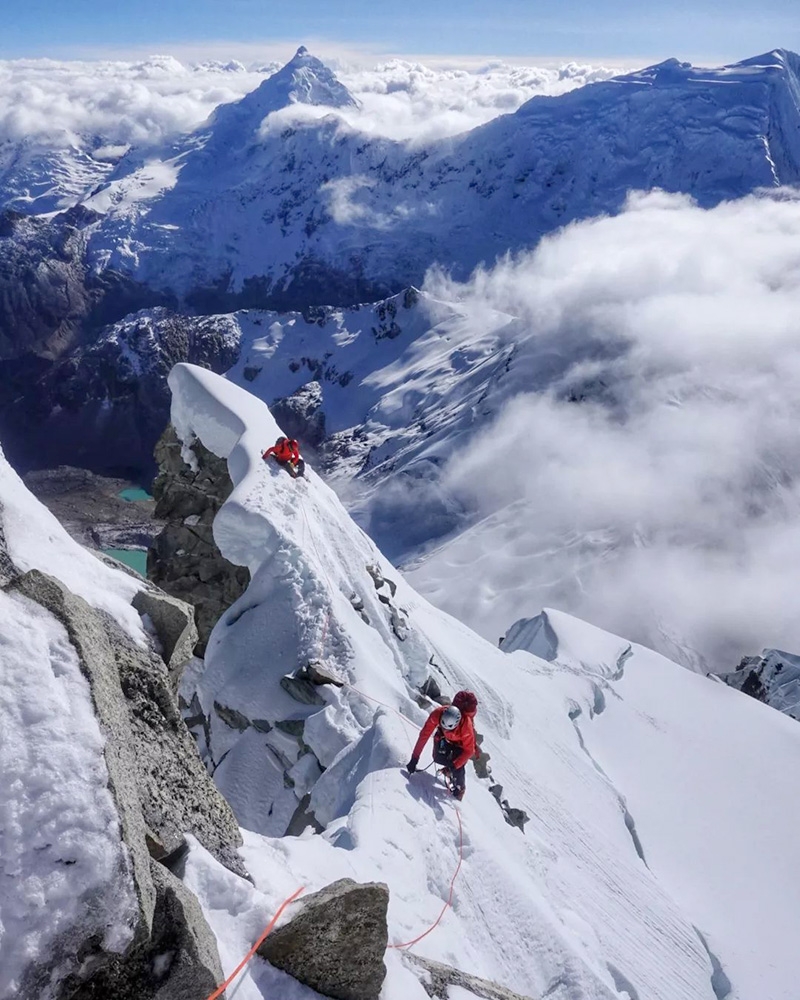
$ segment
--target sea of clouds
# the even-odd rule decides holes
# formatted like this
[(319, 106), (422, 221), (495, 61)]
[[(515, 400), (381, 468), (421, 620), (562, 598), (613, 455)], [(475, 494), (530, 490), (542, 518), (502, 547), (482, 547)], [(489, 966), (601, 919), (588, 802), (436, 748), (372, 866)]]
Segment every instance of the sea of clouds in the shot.
[[(471, 302), (476, 318), (493, 308), (519, 316), (533, 354), (538, 342), (551, 352), (574, 350), (575, 359), (548, 389), (518, 395), (468, 449), (454, 455), (445, 469), (443, 486), (466, 513), (469, 529), (416, 564), (411, 581), (439, 604), (496, 640), (516, 617), (535, 615), (544, 604), (562, 608), (696, 666), (732, 667), (740, 655), (769, 645), (800, 651), (800, 620), (796, 613), (795, 578), (800, 552), (800, 203), (790, 191), (700, 210), (686, 198), (655, 193), (634, 196), (620, 216), (578, 223), (546, 239), (536, 251), (478, 272), (464, 285), (433, 271), (426, 286), (437, 297)], [(184, 62), (165, 56), (132, 61), (0, 61), (0, 140), (121, 146), (159, 144), (202, 123), (218, 104), (236, 100), (259, 85), (280, 63)], [(629, 67), (422, 64), (401, 58), (374, 65), (338, 58), (330, 63), (361, 105), (345, 115), (350, 126), (412, 143), (451, 135), (511, 112), (537, 94), (558, 94)], [(502, 441), (502, 475), (498, 475), (497, 444)]]
[[(64, 61), (33, 59), (0, 61), (0, 141), (27, 139), (49, 144), (96, 143), (97, 136), (109, 145), (158, 144), (200, 125), (218, 105), (240, 99), (280, 67), (278, 61), (247, 66), (235, 60), (185, 64), (168, 55), (133, 61)], [(571, 63), (556, 68), (509, 65), (498, 61), (481, 65), (434, 67), (396, 58), (372, 67), (338, 58), (330, 63), (360, 103), (360, 109), (344, 115), (350, 125), (368, 132), (402, 140), (428, 140), (473, 128), (500, 114), (510, 113), (536, 94), (560, 94), (585, 83), (610, 77), (620, 68), (596, 67)]]
[(800, 564), (800, 191), (783, 190), (702, 210), (686, 197), (661, 193), (633, 194), (621, 215), (581, 222), (543, 240), (535, 251), (478, 272), (464, 285), (433, 272), (426, 286), (435, 296), (472, 303), (478, 316), (487, 306), (520, 316), (525, 334), (518, 343), (534, 378), (537, 352), (563, 351), (573, 357), (544, 389), (516, 395), (490, 425), (447, 463), (443, 484), (469, 514), (470, 529), (429, 555), (410, 575), (411, 581), (444, 607), (495, 641), (516, 618), (536, 615), (542, 606), (556, 606), (695, 666), (733, 669), (741, 656), (768, 646), (800, 651), (800, 618), (797, 613), (797, 569)]

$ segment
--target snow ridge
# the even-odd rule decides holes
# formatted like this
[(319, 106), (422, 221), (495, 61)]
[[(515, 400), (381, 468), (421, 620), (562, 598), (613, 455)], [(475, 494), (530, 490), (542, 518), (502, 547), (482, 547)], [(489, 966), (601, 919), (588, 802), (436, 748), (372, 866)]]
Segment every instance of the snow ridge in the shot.
[[(800, 733), (793, 721), (642, 648), (550, 610), (547, 619), (556, 638), (549, 663), (520, 649), (507, 654), (426, 603), (397, 575), (314, 474), (297, 482), (258, 456), (277, 429), (264, 404), (217, 376), (184, 364), (173, 371), (174, 423), (187, 446), (194, 435), (227, 457), (235, 489), (214, 524), (221, 551), (251, 567), (252, 584), (213, 630), (205, 666), (184, 682), (183, 697), (200, 699), (209, 717), (209, 740), (216, 778), (246, 829), (244, 856), (257, 888), (243, 887), (194, 849), (186, 873), (221, 941), (222, 963), (230, 970), (247, 949), (247, 935), (300, 883), (313, 890), (339, 877), (386, 881), (390, 887), (390, 941), (409, 940), (440, 913), (458, 858), (458, 826), (450, 804), (430, 773), (407, 777), (401, 769), (424, 713), (417, 686), (431, 673), (447, 693), (469, 686), (479, 697), (478, 727), (491, 758), (491, 780), (470, 773), (463, 807), (464, 858), (453, 908), (420, 947), (421, 953), (529, 995), (568, 1000), (616, 1000), (622, 990), (649, 1000), (717, 1000), (724, 974), (742, 1000), (790, 1000), (795, 982), (790, 935), (799, 879), (786, 879), (786, 856), (772, 840), (797, 825), (799, 795), (786, 796), (785, 777), (761, 765), (777, 758), (800, 765)], [(318, 686), (314, 705), (292, 698), (282, 680), (311, 659), (350, 686)], [(388, 953), (387, 995), (422, 1000), (427, 994), (396, 955)], [(303, 797), (324, 831), (287, 837), (279, 835)], [(241, 983), (242, 1000), (283, 984), (257, 961)], [(508, 825), (494, 795), (529, 813), (524, 833)], [(404, 627), (396, 632), (383, 594), (403, 615)], [(393, 582), (392, 596), (377, 585), (367, 566)], [(748, 917), (754, 907), (767, 916), (756, 931)], [(720, 828), (731, 842), (723, 847), (706, 833)], [(291, 733), (301, 733), (301, 746), (290, 755)], [(767, 971), (760, 960), (766, 947), (775, 959)], [(295, 788), (286, 788), (283, 767), (288, 767)], [(752, 746), (769, 748), (754, 760)]]

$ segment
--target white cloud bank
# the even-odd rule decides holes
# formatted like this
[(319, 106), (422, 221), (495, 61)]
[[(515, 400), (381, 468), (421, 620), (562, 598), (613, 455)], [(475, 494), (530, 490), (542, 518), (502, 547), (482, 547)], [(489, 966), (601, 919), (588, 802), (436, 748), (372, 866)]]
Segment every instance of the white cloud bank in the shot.
[(704, 212), (684, 197), (656, 193), (634, 196), (620, 216), (579, 223), (545, 240), (535, 252), (476, 274), (466, 286), (432, 275), (427, 288), (435, 294), (520, 315), (529, 339), (519, 347), (533, 376), (536, 357), (561, 352), (569, 361), (545, 390), (516, 395), (493, 424), (448, 464), (444, 482), (472, 514), (473, 527), (435, 552), (410, 574), (411, 581), (444, 607), (494, 640), (516, 619), (552, 605), (674, 655), (693, 665), (733, 669), (740, 655), (769, 646), (800, 650), (797, 582), (800, 563), (800, 194), (748, 198)]
[[(66, 145), (98, 136), (106, 144), (157, 144), (199, 125), (220, 104), (240, 99), (280, 66), (275, 62), (247, 67), (237, 61), (210, 61), (188, 66), (170, 56), (155, 56), (138, 61), (58, 61), (46, 59), (0, 61), (0, 141), (28, 139)], [(361, 111), (345, 115), (350, 126), (397, 139), (429, 139), (469, 129), (503, 113), (511, 112), (535, 94), (556, 94), (620, 71), (570, 63), (560, 68), (539, 68), (495, 63), (478, 66), (434, 68), (396, 58), (374, 68), (334, 61), (336, 72), (361, 103)]]

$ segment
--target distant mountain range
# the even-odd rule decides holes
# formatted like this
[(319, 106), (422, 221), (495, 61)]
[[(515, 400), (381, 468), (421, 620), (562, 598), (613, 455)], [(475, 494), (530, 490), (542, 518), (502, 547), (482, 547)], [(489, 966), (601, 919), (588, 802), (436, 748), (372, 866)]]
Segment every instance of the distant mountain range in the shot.
[[(81, 404), (67, 392), (72, 378), (97, 384), (104, 367), (81, 370), (102, 349), (110, 326), (143, 308), (166, 307), (172, 314), (220, 314), (244, 307), (302, 311), (379, 300), (421, 282), (428, 267), (437, 263), (462, 279), (479, 263), (534, 246), (542, 235), (574, 220), (620, 210), (630, 190), (657, 188), (689, 194), (705, 207), (758, 189), (800, 182), (800, 58), (781, 49), (722, 69), (698, 69), (675, 60), (559, 96), (534, 98), (517, 111), (460, 136), (418, 147), (354, 132), (337, 113), (355, 100), (327, 67), (302, 48), (287, 65), (238, 102), (221, 106), (194, 132), (158, 151), (109, 149), (95, 136), (79, 149), (33, 149), (0, 154), (0, 299), (0, 434), (21, 466), (46, 460), (28, 444), (67, 407)], [(97, 467), (99, 452), (84, 414), (79, 444), (83, 462)], [(230, 365), (229, 347), (207, 360), (221, 370)], [(61, 204), (74, 197), (72, 208), (52, 213), (55, 193)], [(67, 437), (59, 461), (77, 459)], [(180, 352), (170, 341), (162, 354), (178, 361)], [(55, 381), (69, 401), (56, 403)]]

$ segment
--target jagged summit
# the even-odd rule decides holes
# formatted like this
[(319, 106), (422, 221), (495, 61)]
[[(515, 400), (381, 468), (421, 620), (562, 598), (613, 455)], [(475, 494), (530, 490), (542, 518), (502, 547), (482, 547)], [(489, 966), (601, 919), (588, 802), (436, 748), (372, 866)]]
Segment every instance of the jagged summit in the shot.
[(307, 48), (301, 45), (292, 59), (280, 70), (261, 85), (258, 89), (282, 98), (282, 106), (297, 103), (335, 107), (354, 107), (358, 104), (346, 87), (337, 79), (335, 75), (321, 60), (310, 54)]
[(305, 46), (300, 46), (292, 59), (281, 69), (264, 81), (253, 91), (237, 102), (221, 106), (212, 115), (205, 128), (211, 127), (215, 133), (229, 142), (232, 133), (250, 132), (258, 128), (267, 115), (295, 104), (302, 104), (335, 108), (358, 107), (357, 102), (349, 91), (323, 62), (309, 53)]

